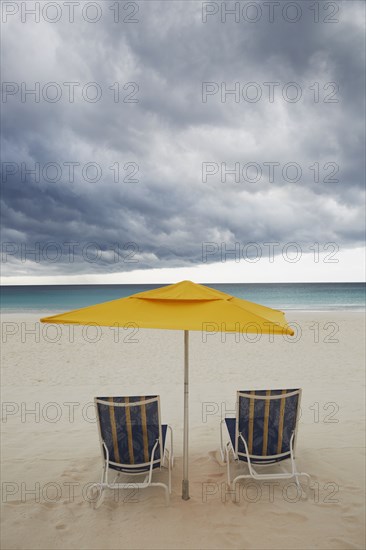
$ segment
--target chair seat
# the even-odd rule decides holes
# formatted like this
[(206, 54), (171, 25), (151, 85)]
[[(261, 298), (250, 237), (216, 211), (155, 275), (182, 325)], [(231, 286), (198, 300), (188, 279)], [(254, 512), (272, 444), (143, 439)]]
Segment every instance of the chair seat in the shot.
[[(134, 474), (147, 472), (150, 470), (150, 466), (144, 466), (140, 468), (127, 468), (122, 465), (121, 466), (117, 466), (112, 464), (109, 464), (109, 468), (120, 472), (127, 473), (134, 473)], [(162, 439), (163, 449), (161, 455), (163, 456), (164, 455), (166, 439), (167, 429), (168, 425), (161, 425), (162, 431)], [(160, 460), (153, 465), (153, 469), (162, 467), (161, 466), (161, 462)]]

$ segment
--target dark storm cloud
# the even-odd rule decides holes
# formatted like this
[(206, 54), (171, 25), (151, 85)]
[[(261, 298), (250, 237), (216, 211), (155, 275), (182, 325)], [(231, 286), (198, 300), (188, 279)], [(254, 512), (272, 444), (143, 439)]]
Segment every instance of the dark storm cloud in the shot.
[[(139, 2), (138, 23), (113, 23), (104, 1), (102, 18), (94, 25), (76, 17), (75, 22), (23, 22), (13, 15), (3, 27), (3, 81), (34, 86), (56, 81), (62, 91), (61, 99), (54, 103), (29, 96), (22, 103), (19, 92), (3, 103), (2, 162), (12, 163), (2, 179), (3, 243), (13, 243), (3, 268), (4, 275), (85, 273), (193, 265), (202, 262), (202, 242), (226, 242), (228, 247), (236, 242), (335, 242), (342, 247), (358, 246), (363, 240), (363, 184), (364, 4), (360, 2), (339, 2), (338, 23), (315, 22), (306, 2), (298, 2), (304, 15), (294, 24), (279, 16), (271, 24), (265, 15), (255, 24), (229, 18), (222, 24), (219, 13), (202, 22), (202, 2), (148, 2)], [(239, 82), (241, 93), (245, 83), (256, 82), (263, 95), (259, 102), (234, 101), (233, 95), (221, 102), (220, 91), (202, 101), (202, 82), (213, 82), (231, 89)], [(258, 163), (263, 173), (258, 181), (221, 180), (221, 172), (202, 179), (202, 162), (231, 169), (235, 164)], [(63, 254), (54, 264), (41, 254), (41, 261), (19, 262), (24, 245), (30, 249), (53, 242), (62, 246)], [(63, 168), (59, 179), (52, 181), (52, 167), (47, 178), (21, 174), (21, 163), (28, 169), (54, 162)], [(97, 82), (103, 95), (95, 104), (82, 98), (81, 90), (87, 82)], [(302, 176), (296, 183), (280, 176), (282, 169), (289, 162), (300, 165)], [(283, 98), (283, 86), (295, 81), (303, 96), (294, 104)], [(100, 178), (93, 183), (93, 169), (83, 178), (82, 168), (93, 161), (101, 168)], [(82, 249), (95, 242), (101, 250), (98, 258), (92, 262)], [(128, 96), (139, 103), (114, 102), (113, 84), (120, 83), (120, 99)], [(75, 102), (69, 103), (66, 82), (80, 82), (75, 89)], [(273, 103), (268, 101), (266, 82), (278, 82)], [(279, 162), (274, 183), (269, 180), (267, 162)], [(77, 243), (71, 262), (64, 243)], [(70, 162), (77, 162), (73, 182), (67, 167)], [(324, 178), (331, 177), (334, 167), (339, 168), (333, 177), (339, 182), (326, 182)], [(119, 182), (111, 167), (120, 164)], [(334, 90), (335, 103), (323, 101)], [(319, 163), (319, 182), (315, 180), (315, 164)], [(116, 245), (122, 249), (122, 255), (116, 253)], [(319, 102), (313, 99), (318, 90)]]

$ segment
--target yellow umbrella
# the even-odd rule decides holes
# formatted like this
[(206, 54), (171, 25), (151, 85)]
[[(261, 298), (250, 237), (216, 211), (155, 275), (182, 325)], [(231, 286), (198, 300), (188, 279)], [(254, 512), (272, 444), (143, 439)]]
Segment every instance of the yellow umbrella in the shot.
[(293, 335), (293, 331), (287, 324), (284, 314), (280, 311), (240, 299), (214, 289), (188, 281), (183, 281), (179, 283), (96, 305), (41, 319), (45, 323), (115, 326), (122, 327), (132, 322), (140, 328), (150, 328), (177, 330), (184, 330), (184, 426), (182, 499), (189, 500), (188, 461), (188, 397), (189, 393), (188, 378), (188, 330), (198, 331), (284, 334)]

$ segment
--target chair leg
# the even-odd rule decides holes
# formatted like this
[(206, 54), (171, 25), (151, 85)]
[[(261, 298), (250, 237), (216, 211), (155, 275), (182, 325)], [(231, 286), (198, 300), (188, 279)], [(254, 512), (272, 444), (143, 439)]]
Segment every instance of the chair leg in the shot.
[(230, 489), (231, 483), (230, 466), (230, 462), (229, 449), (230, 448), (226, 447), (226, 455), (227, 473), (227, 482)]
[(115, 484), (119, 478), (120, 476), (120, 472), (118, 472), (112, 483)]
[(102, 503), (104, 499), (104, 493), (105, 489), (103, 485), (108, 484), (108, 468), (106, 460), (103, 465), (100, 483), (95, 483), (95, 484), (91, 486), (91, 490), (95, 493), (96, 499), (94, 503), (94, 509), (98, 509)]
[(104, 493), (105, 489), (101, 483), (98, 483), (93, 486), (92, 485), (92, 489), (97, 491), (98, 495), (94, 503), (94, 509), (98, 509), (100, 507), (104, 500)]
[(225, 462), (226, 456), (224, 451), (223, 440), (223, 436), (222, 432), (223, 428), (223, 420), (221, 420), (220, 425), (220, 452), (222, 461)]
[[(92, 485), (90, 489), (94, 492), (95, 500), (93, 503), (95, 509), (99, 508), (104, 500), (104, 494), (106, 489), (128, 489), (132, 485), (124, 483), (116, 483), (121, 474), (119, 471), (113, 482), (109, 485), (108, 478), (108, 466), (106, 461), (102, 470), (101, 481)], [(160, 486), (164, 489), (166, 506), (169, 504), (172, 484), (171, 482), (172, 456), (167, 449), (167, 454), (163, 456), (168, 462), (168, 484), (159, 482), (152, 482), (151, 478), (152, 470), (149, 471), (146, 475), (143, 482), (134, 484), (132, 484), (138, 488), (146, 488), (149, 486)], [(164, 462), (162, 459), (162, 466)]]
[[(153, 482), (148, 485), (150, 486), (158, 486), (163, 488), (164, 489), (165, 497), (165, 501), (166, 505), (169, 505), (170, 499), (169, 487), (164, 483), (160, 482)], [(147, 487), (146, 485), (145, 488)]]
[(238, 496), (237, 491), (237, 483), (238, 483), (235, 479), (230, 488), (231, 492), (231, 494), (232, 502), (237, 503), (241, 502), (240, 501), (240, 496)]
[[(298, 488), (301, 492), (301, 497), (305, 496), (304, 497), (306, 500), (308, 497), (308, 492), (311, 478), (309, 474), (302, 472), (297, 472), (296, 470), (295, 476), (296, 484)], [(300, 477), (306, 477), (307, 479), (307, 485), (305, 489), (302, 486), (299, 480)]]
[[(170, 446), (169, 450), (168, 448), (165, 449), (168, 455), (168, 459), (172, 460), (171, 461), (171, 465), (172, 469), (174, 465), (174, 461), (173, 442), (173, 431), (170, 425), (168, 425), (167, 429), (169, 430), (170, 436)], [(164, 454), (164, 463), (165, 461), (165, 452)]]
[(174, 448), (173, 431), (171, 427), (170, 426), (171, 443), (171, 450), (170, 448), (171, 454), (171, 468), (175, 467), (174, 466)]
[(171, 461), (171, 457), (169, 457), (168, 462), (168, 482), (169, 492), (171, 495), (171, 472), (172, 466)]

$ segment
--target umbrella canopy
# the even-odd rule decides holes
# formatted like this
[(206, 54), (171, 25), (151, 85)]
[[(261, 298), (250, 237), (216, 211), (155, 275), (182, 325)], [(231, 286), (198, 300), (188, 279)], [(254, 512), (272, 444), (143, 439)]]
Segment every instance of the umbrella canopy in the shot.
[(188, 281), (182, 282), (153, 290), (135, 294), (131, 296), (44, 318), (40, 321), (46, 323), (115, 326), (122, 327), (129, 323), (135, 323), (138, 328), (184, 330), (184, 347), (185, 351), (184, 370), (184, 432), (183, 475), (183, 499), (189, 499), (188, 471), (188, 331), (208, 331), (277, 334), (294, 335), (293, 330), (288, 326), (283, 312), (237, 298), (217, 290)]
[(188, 281), (183, 281), (179, 283), (130, 296), (41, 319), (41, 322), (85, 325), (95, 323), (102, 326), (122, 326), (132, 322), (140, 328), (203, 331), (210, 324), (213, 331), (213, 326), (217, 325), (217, 330), (224, 332), (257, 332), (294, 335), (292, 329), (288, 327), (284, 314), (280, 311), (243, 300), (217, 290)]

